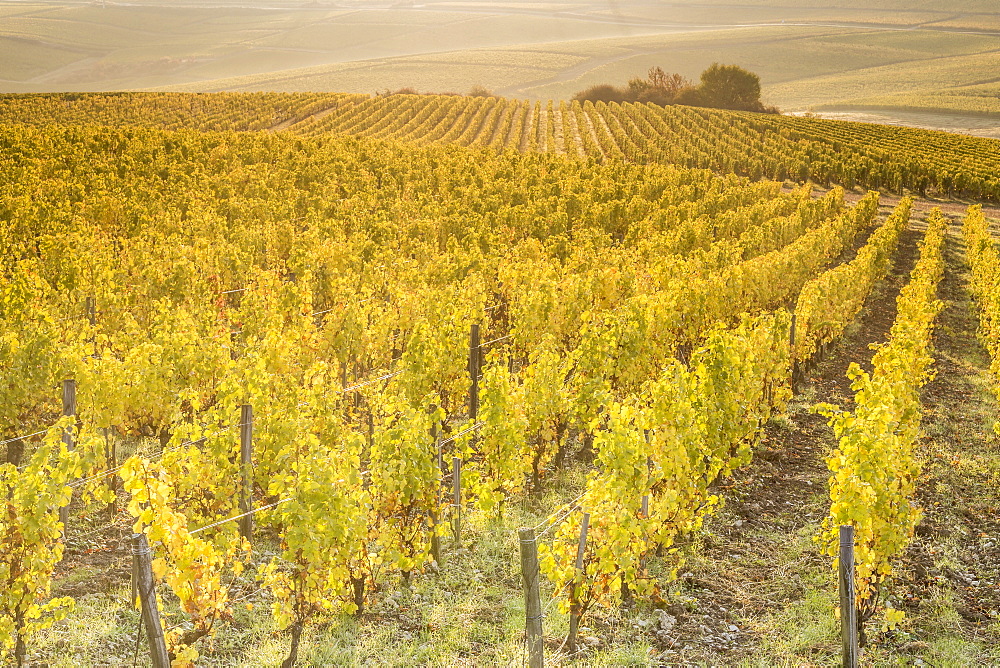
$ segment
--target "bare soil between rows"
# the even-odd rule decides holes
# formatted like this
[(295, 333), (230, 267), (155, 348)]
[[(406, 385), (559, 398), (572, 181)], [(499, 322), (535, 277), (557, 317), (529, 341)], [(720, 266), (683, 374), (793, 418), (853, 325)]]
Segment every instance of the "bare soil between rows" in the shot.
[[(670, 608), (678, 623), (671, 634), (660, 634), (660, 666), (694, 663), (732, 665), (766, 656), (767, 634), (774, 632), (774, 618), (803, 603), (817, 583), (807, 574), (829, 572), (829, 585), (835, 587), (831, 558), (823, 555), (817, 543), (795, 555), (792, 565), (776, 563), (775, 555), (796, 540), (816, 536), (828, 508), (828, 469), (825, 461), (837, 444), (825, 418), (809, 411), (809, 405), (824, 402), (850, 409), (854, 397), (846, 373), (852, 362), (870, 372), (871, 346), (886, 340), (896, 315), (895, 300), (916, 261), (922, 224), (915, 213), (910, 229), (903, 233), (890, 275), (872, 291), (859, 318), (824, 359), (817, 360), (798, 389), (785, 419), (770, 422), (755, 451), (754, 461), (723, 482), (719, 491), (727, 507), (708, 523), (690, 568), (681, 576), (680, 591), (695, 599), (686, 609)], [(946, 240), (946, 273), (938, 292), (943, 304), (934, 339), (937, 376), (922, 390), (925, 432), (920, 454), (925, 462), (915, 502), (925, 511), (910, 547), (899, 560), (889, 589), (892, 605), (907, 612), (913, 632), (880, 632), (876, 623), (868, 625), (879, 656), (912, 659), (930, 648), (920, 637), (948, 618), (949, 632), (968, 641), (1000, 646), (993, 624), (1000, 609), (1000, 473), (1000, 452), (992, 426), (997, 414), (995, 398), (982, 387), (990, 384), (988, 356), (976, 340), (977, 320), (966, 286), (964, 255), (957, 223)], [(837, 654), (836, 637), (805, 652), (821, 663)]]
[[(809, 583), (793, 581), (799, 574), (777, 572), (774, 564), (775, 542), (818, 526), (826, 512), (825, 496), (829, 474), (825, 460), (836, 444), (824, 417), (810, 412), (807, 404), (826, 401), (849, 409), (853, 397), (845, 371), (853, 361), (868, 369), (872, 352), (868, 346), (886, 340), (895, 317), (895, 300), (916, 260), (919, 232), (904, 230), (893, 267), (887, 279), (875, 288), (865, 304), (860, 319), (823, 359), (816, 360), (797, 389), (786, 420), (769, 422), (755, 451), (754, 460), (722, 483), (719, 491), (726, 501), (726, 509), (710, 522), (707, 536), (700, 548), (703, 558), (701, 567), (686, 575), (685, 587), (697, 600), (698, 614), (681, 620), (678, 639), (658, 657), (664, 666), (700, 660), (711, 665), (728, 665), (761, 657), (761, 633), (766, 618), (803, 597)], [(734, 643), (719, 643), (713, 635), (704, 633), (705, 621), (722, 619), (742, 630)], [(829, 561), (815, 544), (813, 551), (801, 554), (802, 566), (821, 569)]]

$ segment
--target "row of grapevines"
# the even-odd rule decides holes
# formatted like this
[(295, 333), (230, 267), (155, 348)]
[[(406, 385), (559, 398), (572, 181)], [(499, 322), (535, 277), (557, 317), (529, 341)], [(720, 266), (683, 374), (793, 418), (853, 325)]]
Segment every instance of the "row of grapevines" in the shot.
[(696, 271), (686, 274), (663, 276), (660, 281), (673, 283), (673, 288), (660, 291), (652, 307), (658, 327), (676, 341), (689, 344), (694, 341), (715, 322), (727, 318), (726, 314), (772, 309), (795, 297), (804, 284), (830, 263), (852, 244), (858, 233), (872, 224), (877, 213), (878, 193), (870, 193), (851, 209), (802, 234), (787, 246), (713, 272)]
[(209, 131), (254, 131), (267, 130), (302, 122), (314, 115), (365, 98), (359, 95), (334, 94), (248, 93), (224, 93), (202, 94), (174, 93), (143, 94), (133, 93), (64, 93), (60, 94), (0, 94), (0, 117), (11, 123), (48, 124), (56, 116), (61, 124), (121, 126), (150, 126), (168, 129), (195, 129)]
[[(632, 104), (575, 102), (536, 109), (536, 127), (559, 125), (560, 132), (548, 144), (541, 142), (538, 149), (598, 157), (611, 157), (638, 162), (664, 162), (745, 174), (752, 177), (807, 179), (853, 187), (857, 185), (901, 191), (905, 187), (923, 192), (929, 189), (948, 194), (996, 197), (995, 185), (988, 169), (967, 157), (969, 149), (979, 158), (994, 151), (989, 140), (945, 136), (949, 151), (940, 152), (941, 141), (934, 142), (934, 152), (926, 150), (928, 131), (722, 111)], [(459, 109), (475, 103), (480, 110), (484, 102), (461, 97), (396, 96), (358, 101), (357, 117), (372, 118), (395, 116), (397, 110), (413, 106), (446, 105)], [(494, 115), (503, 114), (505, 101), (494, 101)], [(345, 117), (355, 117), (349, 106), (337, 110)], [(406, 130), (407, 137), (419, 139), (426, 133)], [(364, 122), (354, 125), (352, 132), (366, 133)], [(331, 124), (322, 131), (342, 131)], [(305, 131), (317, 131), (316, 127), (301, 128)]]
[[(629, 399), (608, 405), (603, 417), (604, 426), (595, 437), (599, 468), (589, 476), (585, 493), (578, 507), (558, 529), (551, 543), (540, 546), (541, 570), (556, 588), (562, 610), (573, 615), (569, 639), (575, 641), (576, 621), (593, 606), (617, 600), (626, 590), (648, 594), (653, 584), (644, 565), (659, 549), (674, 555), (676, 537), (696, 530), (720, 500), (711, 490), (717, 478), (748, 462), (760, 427), (773, 411), (780, 410), (790, 395), (788, 382), (790, 317), (786, 310), (748, 320), (733, 329), (714, 331), (692, 356), (689, 367), (673, 360)], [(576, 567), (583, 514), (591, 516), (581, 568)], [(678, 563), (674, 558), (670, 579), (675, 576)]]
[(0, 659), (12, 658), (16, 665), (25, 665), (28, 644), (37, 633), (63, 618), (72, 610), (73, 600), (68, 597), (50, 598), (52, 572), (63, 555), (62, 528), (57, 509), (69, 503), (69, 490), (65, 484), (80, 472), (80, 455), (67, 449), (62, 439), (62, 431), (70, 426), (68, 417), (48, 430), (41, 445), (31, 453), (20, 469), (11, 463), (0, 463), (0, 557)]
[[(935, 318), (942, 306), (935, 294), (944, 269), (943, 248), (946, 220), (937, 208), (928, 217), (928, 227), (920, 247), (920, 256), (897, 300), (897, 313), (888, 341), (876, 350), (870, 374), (853, 362), (847, 371), (855, 394), (853, 411), (845, 411), (827, 404), (816, 408), (828, 418), (840, 443), (829, 459), (831, 507), (820, 539), (829, 554), (837, 555), (839, 525), (855, 526), (857, 595), (860, 625), (874, 614), (886, 582), (891, 575), (893, 562), (912, 537), (920, 512), (912, 500), (920, 467), (914, 449), (918, 437), (921, 416), (919, 390), (932, 376), (930, 349)], [(887, 608), (887, 622), (892, 624), (902, 617), (899, 612)]]
[[(988, 222), (980, 206), (969, 207), (963, 222), (963, 235), (966, 245), (966, 251), (971, 270), (970, 289), (975, 298), (978, 308), (980, 325), (979, 332), (980, 338), (991, 356), (991, 372), (1000, 377), (1000, 314), (1000, 252), (989, 230)], [(996, 393), (1000, 399), (1000, 385)]]
[(810, 359), (820, 347), (839, 337), (847, 324), (857, 316), (876, 282), (884, 277), (890, 268), (901, 233), (908, 224), (912, 200), (904, 198), (878, 230), (874, 232), (853, 260), (826, 272), (804, 286), (798, 297), (795, 309), (797, 332), (794, 343), (793, 362), (800, 363)]
[[(582, 500), (556, 532), (551, 544), (543, 546), (542, 570), (554, 584), (563, 611), (572, 615), (570, 642), (574, 638), (577, 619), (595, 605), (614, 603), (631, 592), (644, 592), (655, 586), (646, 568), (654, 552), (674, 554), (676, 538), (697, 528), (719, 501), (710, 488), (717, 478), (748, 462), (761, 424), (790, 397), (788, 374), (795, 350), (789, 342), (790, 313), (779, 311), (712, 334), (693, 354), (688, 365), (668, 361), (657, 380), (645, 380), (640, 390), (622, 400), (609, 400), (594, 439), (599, 469), (590, 475)], [(933, 294), (942, 269), (941, 259), (944, 219), (935, 212), (912, 283), (899, 298), (900, 324), (894, 328), (893, 342), (876, 356), (879, 377), (925, 379), (926, 357), (914, 354), (921, 344), (926, 346), (937, 305)], [(852, 272), (869, 288), (887, 268), (897, 240), (908, 219), (910, 202), (905, 199), (872, 237), (853, 262), (827, 271), (806, 285), (810, 294), (816, 285), (837, 285), (845, 272)], [(856, 314), (855, 295), (836, 290), (824, 301), (800, 296), (800, 303), (810, 303), (810, 317), (804, 319), (800, 334), (808, 339), (830, 340), (844, 330), (825, 326)], [(581, 568), (576, 564), (584, 515), (589, 521)], [(680, 561), (672, 556), (668, 577), (674, 577)], [(898, 365), (906, 359), (917, 361), (904, 368)]]
[(758, 178), (788, 179), (873, 188), (972, 197), (996, 201), (1000, 196), (996, 140), (907, 128), (674, 106), (665, 108), (647, 104), (558, 102), (545, 104), (459, 96), (407, 95), (380, 96), (301, 94), (142, 94), (122, 95), (85, 94), (0, 96), (0, 117), (9, 123), (67, 123), (132, 124), (179, 129), (236, 130), (284, 129), (305, 134), (342, 133), (427, 143), (448, 143), (557, 153), (596, 159), (619, 159), (639, 163), (666, 163)]

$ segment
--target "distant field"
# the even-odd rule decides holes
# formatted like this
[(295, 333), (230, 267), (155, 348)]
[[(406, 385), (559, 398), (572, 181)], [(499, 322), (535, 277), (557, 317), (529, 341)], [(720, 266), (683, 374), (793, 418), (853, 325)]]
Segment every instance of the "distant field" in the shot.
[(982, 52), (938, 58), (929, 58), (814, 77), (805, 80), (779, 84), (770, 89), (771, 95), (784, 99), (788, 107), (801, 107), (817, 104), (816, 99), (828, 99), (827, 104), (845, 103), (849, 104), (880, 95), (926, 91), (936, 95), (943, 94), (950, 89), (956, 89), (955, 97), (974, 98), (972, 91), (964, 91), (962, 87), (981, 82), (992, 77), (997, 70), (998, 58), (995, 52)]
[(807, 113), (826, 119), (904, 126), (911, 128), (937, 130), (989, 138), (1000, 139), (1000, 127), (993, 116), (922, 108), (902, 109), (898, 106), (881, 108), (873, 105), (871, 106), (835, 107)]
[(765, 101), (790, 111), (855, 108), (966, 113), (1000, 117), (1000, 103), (989, 81), (1000, 68), (1000, 7), (989, 1), (930, 2), (820, 0), (792, 3), (775, 0), (693, 0), (688, 3), (655, 4), (634, 0), (617, 4), (568, 0), (492, 3), (461, 1), (375, 7), (369, 3), (274, 1), (256, 8), (234, 0), (159, 2), (141, 0), (124, 5), (69, 1), (27, 4), (0, 1), (0, 92), (25, 92), (145, 89), (196, 91), (246, 90), (374, 92), (406, 87), (433, 92), (464, 92), (479, 84), (505, 96), (534, 100), (565, 99), (584, 87), (605, 81), (620, 84), (656, 65), (692, 78), (713, 61), (736, 62), (761, 74)]
[[(527, 99), (563, 99), (588, 86), (603, 82), (622, 83), (656, 64), (693, 78), (714, 59), (740, 63), (761, 75), (765, 101), (788, 110), (802, 110), (823, 104), (848, 104), (864, 97), (932, 90), (939, 100), (925, 108), (986, 111), (982, 91), (966, 88), (999, 65), (995, 49), (1000, 49), (1000, 37), (926, 32), (869, 31), (861, 35), (835, 28), (799, 26), (792, 32), (786, 27), (776, 26), (556, 42), (498, 49), (450, 52), (432, 57), (416, 56), (367, 61), (360, 70), (356, 62), (264, 75), (254, 75), (183, 85), (179, 90), (338, 90), (361, 92), (406, 85), (425, 91), (463, 90), (458, 81), (480, 82), (501, 94)], [(906, 108), (918, 106), (907, 100), (888, 100), (884, 106)], [(539, 66), (525, 72), (524, 65), (535, 61)], [(440, 67), (418, 67), (430, 61), (440, 63)]]
[[(877, 96), (846, 101), (844, 105), (858, 108), (877, 109), (902, 109), (927, 112), (955, 111), (970, 115), (982, 115), (987, 116), (1000, 115), (1000, 82), (976, 85), (958, 86), (941, 90), (927, 90), (897, 93), (893, 95)], [(837, 105), (822, 105), (817, 109), (833, 109)]]

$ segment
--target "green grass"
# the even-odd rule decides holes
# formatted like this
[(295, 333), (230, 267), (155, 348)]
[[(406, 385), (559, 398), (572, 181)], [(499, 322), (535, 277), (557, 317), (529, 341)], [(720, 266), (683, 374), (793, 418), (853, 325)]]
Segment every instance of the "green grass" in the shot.
[(842, 106), (873, 109), (899, 109), (934, 112), (972, 114), (1000, 116), (1000, 84), (991, 83), (976, 85), (958, 86), (911, 92), (903, 92), (892, 95), (868, 97), (845, 101)]
[[(135, 46), (151, 40), (151, 34), (143, 31), (94, 22), (53, 18), (49, 15), (5, 18), (0, 30), (0, 34), (11, 37), (19, 37), (25, 39), (36, 39), (70, 48), (103, 51), (111, 45), (115, 48)], [(158, 38), (161, 33), (152, 33), (153, 38)]]
[[(557, 475), (542, 498), (527, 497), (509, 507), (504, 524), (474, 511), (466, 514), (461, 548), (453, 545), (449, 536), (442, 541), (446, 556), (440, 572), (415, 577), (408, 591), (396, 577), (383, 582), (364, 618), (331, 616), (308, 628), (303, 638), (299, 656), (304, 665), (384, 665), (388, 666), (437, 665), (510, 665), (519, 662), (523, 648), (523, 601), (516, 530), (519, 526), (539, 524), (554, 508), (576, 496), (583, 483), (583, 469), (577, 468)], [(95, 590), (77, 598), (76, 611), (43, 634), (32, 650), (33, 658), (57, 667), (131, 662), (138, 616), (129, 606), (126, 581), (105, 591), (95, 584), (105, 569), (86, 564), (75, 561), (57, 572), (53, 594), (84, 591), (90, 582)], [(234, 666), (278, 665), (288, 652), (288, 636), (274, 626), (266, 596), (258, 593), (234, 607), (234, 620), (219, 631), (210, 649), (201, 646), (203, 665)], [(621, 665), (624, 659), (633, 663), (647, 655), (648, 646), (641, 642), (624, 642), (589, 654), (587, 665)], [(553, 638), (565, 634), (569, 622), (551, 606), (546, 617), (546, 634)], [(161, 589), (165, 622), (168, 627), (180, 619), (175, 598)], [(127, 569), (128, 554), (103, 555), (122, 569)], [(242, 577), (241, 584), (249, 592), (258, 589), (251, 575)], [(543, 603), (551, 600), (552, 590), (543, 582)], [(263, 559), (275, 546), (257, 545)]]
[(12, 81), (25, 81), (45, 74), (53, 70), (70, 64), (77, 61), (82, 57), (80, 53), (32, 41), (8, 37), (0, 34), (0, 52), (4, 53), (4, 57), (0, 60), (0, 79)]
[(18, 16), (28, 14), (32, 14), (50, 9), (48, 5), (36, 5), (17, 3), (0, 6), (0, 16), (9, 20), (9, 17)]
[(868, 68), (811, 78), (786, 84), (780, 84), (769, 89), (769, 96), (786, 99), (789, 106), (806, 106), (818, 104), (817, 100), (825, 99), (824, 104), (845, 104), (874, 96), (917, 90), (974, 84), (993, 76), (997, 61), (996, 53), (970, 53), (972, 54), (922, 60)]

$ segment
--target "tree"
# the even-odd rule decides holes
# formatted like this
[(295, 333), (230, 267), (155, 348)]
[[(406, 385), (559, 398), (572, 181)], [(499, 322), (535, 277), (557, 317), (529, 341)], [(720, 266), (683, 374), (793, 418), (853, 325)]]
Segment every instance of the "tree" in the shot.
[(608, 84), (598, 84), (591, 87), (574, 95), (574, 99), (582, 102), (588, 100), (592, 102), (602, 101), (607, 103), (610, 102), (622, 102), (635, 100), (627, 92)]
[(706, 106), (737, 110), (760, 111), (763, 107), (760, 101), (760, 81), (757, 75), (736, 65), (722, 65), (714, 63), (702, 73), (699, 89), (701, 101)]
[(640, 95), (649, 90), (650, 84), (648, 80), (636, 77), (628, 81), (626, 92), (630, 101), (637, 99)]
[(738, 66), (714, 63), (701, 74), (700, 85), (696, 86), (688, 79), (677, 73), (667, 73), (661, 67), (655, 66), (649, 69), (646, 78), (631, 78), (624, 88), (602, 83), (575, 94), (574, 99), (580, 101), (628, 102), (649, 103), (660, 106), (678, 104), (690, 106), (708, 107), (771, 113), (780, 113), (776, 107), (765, 107), (760, 101), (760, 83), (757, 75)]
[(668, 74), (661, 68), (657, 66), (649, 68), (647, 80), (649, 87), (657, 89), (671, 96), (675, 96), (682, 90), (692, 87), (692, 82), (676, 72)]
[(636, 96), (628, 101), (644, 103), (651, 103), (660, 106), (665, 106), (676, 103), (676, 97), (662, 89), (653, 87), (647, 87)]
[(711, 106), (704, 98), (699, 87), (691, 87), (680, 91), (674, 99), (675, 104), (691, 106)]

